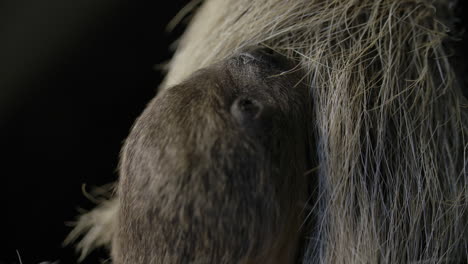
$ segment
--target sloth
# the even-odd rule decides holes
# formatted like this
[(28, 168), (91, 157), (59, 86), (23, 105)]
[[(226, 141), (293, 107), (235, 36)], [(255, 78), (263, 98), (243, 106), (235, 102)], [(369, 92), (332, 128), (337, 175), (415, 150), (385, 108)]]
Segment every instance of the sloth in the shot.
[[(67, 241), (71, 241), (84, 234), (77, 246), (84, 256), (96, 246), (109, 246), (115, 263), (466, 263), (468, 259), (468, 119), (463, 91), (465, 74), (460, 66), (467, 60), (459, 56), (455, 13), (457, 0), (350, 0), (205, 0), (198, 9), (180, 41), (158, 95), (136, 123), (123, 149), (119, 185), (116, 196), (81, 217)], [(180, 109), (168, 111), (176, 103)], [(259, 46), (268, 48), (248, 50)], [(152, 158), (161, 162), (151, 164)]]
[(295, 68), (279, 55), (267, 49), (251, 49), (198, 72), (185, 81), (160, 93), (147, 107), (135, 124), (123, 148), (118, 192), (120, 205), (118, 217), (119, 226), (112, 249), (114, 263), (289, 263), (295, 260), (302, 211), (305, 205), (307, 186), (305, 174), (307, 167), (308, 129), (305, 121), (308, 114), (306, 87), (301, 83), (298, 71), (286, 72)]

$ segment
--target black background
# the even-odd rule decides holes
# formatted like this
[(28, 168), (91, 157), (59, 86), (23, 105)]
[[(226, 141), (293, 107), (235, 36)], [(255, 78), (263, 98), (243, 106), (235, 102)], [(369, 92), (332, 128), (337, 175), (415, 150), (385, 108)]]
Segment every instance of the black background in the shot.
[[(78, 207), (90, 209), (95, 205), (85, 198), (81, 190), (82, 183), (87, 183), (88, 189), (114, 181), (117, 177), (116, 171), (121, 144), (135, 119), (154, 95), (163, 75), (155, 66), (169, 60), (172, 54), (169, 47), (183, 31), (184, 26), (180, 24), (171, 34), (165, 31), (166, 25), (188, 1), (182, 0), (144, 2), (139, 1), (127, 2), (112, 0), (50, 0), (46, 1), (24, 0), (9, 0), (5, 3), (0, 2), (0, 198), (0, 264), (19, 263), (17, 251), (21, 254), (22, 263), (27, 264), (58, 260), (62, 263), (76, 263), (77, 256), (72, 247), (61, 247), (62, 241), (71, 229), (64, 224), (75, 219)], [(99, 250), (86, 259), (83, 263), (97, 263), (106, 257), (105, 250)], [(462, 62), (466, 56), (465, 41), (458, 43), (458, 48), (463, 51)], [(462, 0), (460, 15), (467, 9)]]
[[(30, 264), (58, 260), (62, 263), (76, 263), (77, 256), (72, 247), (62, 248), (61, 243), (71, 229), (64, 224), (75, 219), (77, 207), (90, 209), (95, 205), (83, 196), (81, 189), (82, 183), (87, 183), (88, 189), (114, 181), (117, 177), (118, 153), (132, 123), (155, 93), (164, 74), (154, 66), (169, 60), (172, 54), (169, 47), (183, 31), (184, 26), (180, 25), (171, 33), (166, 32), (165, 26), (188, 1), (184, 0), (169, 1), (127, 2), (112, 0), (50, 0), (46, 1), (24, 0), (0, 1), (0, 207), (0, 263), (19, 263), (17, 249), (24, 264)], [(97, 263), (106, 256), (102, 249), (86, 259), (83, 263)]]

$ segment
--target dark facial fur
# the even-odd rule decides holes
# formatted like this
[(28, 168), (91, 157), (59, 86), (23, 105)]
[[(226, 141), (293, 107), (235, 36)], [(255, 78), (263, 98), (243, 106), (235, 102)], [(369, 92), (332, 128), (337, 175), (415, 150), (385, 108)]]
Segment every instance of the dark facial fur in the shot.
[(196, 73), (183, 83), (163, 91), (151, 102), (135, 124), (123, 148), (119, 186), (119, 229), (113, 244), (113, 258), (115, 263), (283, 263), (293, 262), (297, 255), (297, 243), (303, 218), (301, 214), (307, 194), (306, 170), (311, 167), (307, 157), (309, 140), (306, 119), (310, 114), (307, 98), (307, 90), (300, 80), (301, 74), (293, 71), (294, 65), (268, 49), (251, 49)]

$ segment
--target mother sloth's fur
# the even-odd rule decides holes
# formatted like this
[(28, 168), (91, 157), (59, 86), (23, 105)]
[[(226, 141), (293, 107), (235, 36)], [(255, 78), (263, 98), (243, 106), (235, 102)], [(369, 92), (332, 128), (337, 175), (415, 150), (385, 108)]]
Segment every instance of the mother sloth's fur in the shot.
[[(450, 52), (444, 44), (447, 39), (447, 18), (451, 16), (448, 1), (410, 0), (397, 1), (393, 0), (344, 1), (332, 0), (206, 0), (181, 40), (175, 57), (171, 62), (163, 88), (178, 83), (195, 70), (213, 63), (248, 45), (259, 44), (270, 47), (301, 63), (308, 74), (304, 78), (310, 85), (310, 95), (315, 111), (315, 119), (308, 120), (317, 128), (317, 151), (319, 158), (318, 178), (319, 200), (310, 202), (309, 217), (317, 220), (308, 228), (303, 250), (303, 263), (461, 263), (467, 260), (468, 236), (468, 176), (466, 171), (468, 142), (466, 104), (449, 58)], [(91, 229), (78, 246), (85, 252), (97, 245), (108, 244), (115, 225), (113, 215), (118, 208), (117, 202), (110, 202), (82, 217), (75, 232)]]

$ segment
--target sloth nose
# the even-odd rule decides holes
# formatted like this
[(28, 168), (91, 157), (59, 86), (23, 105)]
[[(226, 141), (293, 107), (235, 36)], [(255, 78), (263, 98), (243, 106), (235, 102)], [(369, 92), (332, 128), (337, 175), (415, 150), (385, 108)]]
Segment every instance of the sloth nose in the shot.
[(271, 66), (277, 67), (281, 68), (289, 64), (286, 58), (272, 49), (264, 47), (252, 47), (248, 48), (241, 53), (240, 56), (241, 59), (244, 64), (257, 63), (265, 63)]
[(263, 104), (259, 101), (255, 99), (248, 97), (240, 97), (235, 100), (231, 107), (231, 113), (239, 123), (240, 122), (241, 124), (261, 118), (264, 108)]

